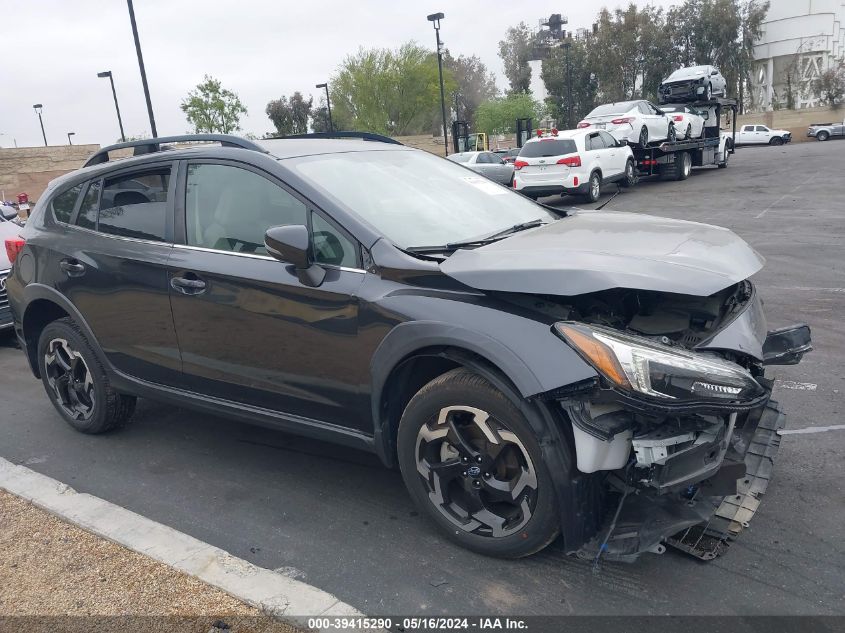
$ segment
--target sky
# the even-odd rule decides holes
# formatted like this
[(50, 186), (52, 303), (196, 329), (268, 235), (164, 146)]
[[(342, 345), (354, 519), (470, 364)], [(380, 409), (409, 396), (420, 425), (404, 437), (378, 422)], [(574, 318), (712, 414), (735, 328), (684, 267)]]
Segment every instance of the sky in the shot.
[[(602, 5), (611, 8), (628, 4), (623, 0), (588, 1), (546, 0), (312, 0), (308, 2), (280, 0), (135, 0), (134, 7), (159, 136), (187, 133), (191, 130), (178, 104), (208, 73), (238, 94), (249, 112), (241, 121), (242, 131), (260, 135), (273, 129), (263, 110), (269, 100), (298, 91), (315, 96), (315, 105), (321, 92), (313, 86), (328, 80), (345, 57), (363, 47), (394, 48), (411, 39), (434, 50), (434, 31), (426, 16), (442, 10), (441, 38), (454, 56), (477, 54), (494, 74), (501, 89), (507, 86), (497, 45), (508, 27), (523, 21), (535, 27), (540, 18), (558, 12), (569, 18), (569, 28), (590, 27)], [(108, 79), (97, 78), (98, 71), (112, 70), (126, 135), (139, 135), (150, 131), (126, 2), (121, 0), (0, 0), (0, 23), (4, 24), (4, 42), (0, 60), (0, 147), (43, 145), (41, 131), (32, 105), (40, 102), (48, 144), (67, 144), (67, 132), (75, 132), (72, 142), (110, 144), (119, 140), (119, 130)], [(673, 0), (651, 0), (650, 4), (670, 6)]]

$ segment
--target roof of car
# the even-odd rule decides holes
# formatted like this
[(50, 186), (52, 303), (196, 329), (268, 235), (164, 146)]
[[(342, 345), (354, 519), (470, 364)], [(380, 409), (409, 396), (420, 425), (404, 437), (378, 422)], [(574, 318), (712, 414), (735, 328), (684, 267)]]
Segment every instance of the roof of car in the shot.
[(532, 137), (525, 142), (534, 142), (552, 139), (570, 139), (585, 135), (588, 133), (593, 133), (597, 130), (584, 128), (583, 129), (559, 130), (556, 135), (550, 134), (544, 134), (539, 137)]

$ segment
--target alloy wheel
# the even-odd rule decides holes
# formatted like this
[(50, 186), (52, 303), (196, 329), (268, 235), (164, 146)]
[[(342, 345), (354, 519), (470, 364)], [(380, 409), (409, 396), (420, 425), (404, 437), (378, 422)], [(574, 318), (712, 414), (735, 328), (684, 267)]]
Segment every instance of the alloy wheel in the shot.
[(597, 200), (600, 196), (600, 180), (599, 175), (595, 174), (591, 177), (590, 184), (590, 194), (593, 201)]
[(485, 411), (468, 406), (451, 406), (441, 409), (436, 418), (423, 425), (418, 432), (415, 451), (417, 470), (427, 486), (429, 500), (447, 520), (463, 531), (485, 537), (500, 538), (517, 532), (528, 523), (536, 506), (538, 486), (535, 467), (524, 445), (512, 431)]
[(691, 139), (692, 137), (692, 129), (691, 124), (688, 124), (686, 131), (686, 135), (685, 138), (687, 139)]
[(639, 138), (639, 145), (643, 148), (647, 146), (648, 140), (648, 134), (647, 127), (643, 126), (640, 133)]
[(84, 360), (79, 352), (72, 349), (67, 340), (57, 338), (52, 340), (48, 343), (44, 358), (47, 381), (55, 393), (55, 401), (68, 416), (76, 420), (86, 420), (91, 417), (95, 407), (95, 402), (93, 378)]

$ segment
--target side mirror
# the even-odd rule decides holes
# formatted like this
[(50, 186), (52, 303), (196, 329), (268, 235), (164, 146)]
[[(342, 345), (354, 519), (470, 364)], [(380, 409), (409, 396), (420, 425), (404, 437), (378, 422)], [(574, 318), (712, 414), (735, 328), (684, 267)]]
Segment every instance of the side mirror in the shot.
[(293, 265), (299, 279), (303, 284), (313, 287), (321, 286), (326, 274), (326, 270), (319, 265), (311, 262), (310, 253), (310, 236), (306, 225), (284, 225), (267, 228), (264, 239), (266, 248), (269, 254), (278, 260)]

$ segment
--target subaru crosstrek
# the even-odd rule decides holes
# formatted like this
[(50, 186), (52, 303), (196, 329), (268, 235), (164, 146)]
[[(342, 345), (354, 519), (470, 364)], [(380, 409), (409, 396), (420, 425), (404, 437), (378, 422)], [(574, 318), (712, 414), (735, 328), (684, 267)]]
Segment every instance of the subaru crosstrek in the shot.
[[(20, 346), (60, 417), (84, 434), (108, 432), (128, 422), (139, 396), (376, 452), (386, 466), (398, 465), (412, 498), (444, 534), (470, 550), (512, 558), (536, 552), (561, 535), (567, 552), (626, 560), (673, 545), (703, 558), (713, 557), (744, 523), (767, 483), (783, 419), (764, 365), (797, 362), (810, 347), (809, 328), (800, 325), (767, 332), (759, 297), (749, 279), (764, 260), (732, 231), (703, 224), (627, 213), (565, 211), (543, 206), (445, 159), (380, 139), (276, 139), (256, 143), (226, 135), (133, 141), (137, 156), (111, 161), (106, 147), (80, 169), (51, 182), (19, 236), (5, 240), (13, 264), (7, 286)], [(173, 141), (217, 140), (220, 144), (158, 151)]]

